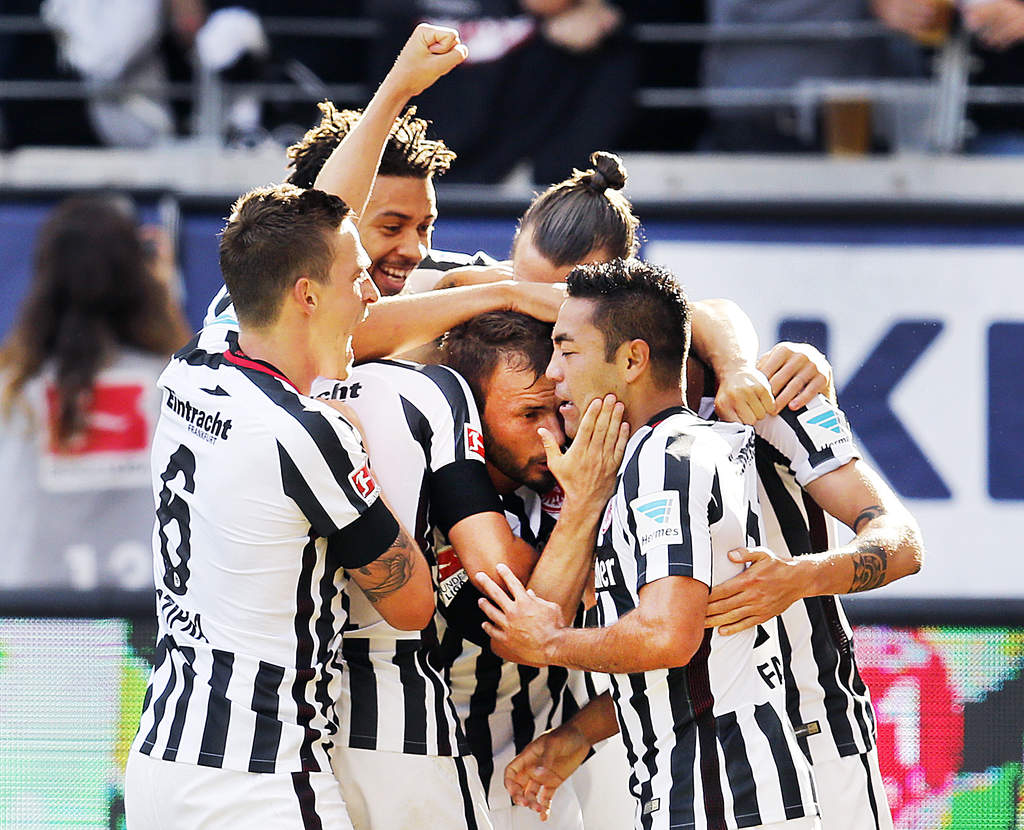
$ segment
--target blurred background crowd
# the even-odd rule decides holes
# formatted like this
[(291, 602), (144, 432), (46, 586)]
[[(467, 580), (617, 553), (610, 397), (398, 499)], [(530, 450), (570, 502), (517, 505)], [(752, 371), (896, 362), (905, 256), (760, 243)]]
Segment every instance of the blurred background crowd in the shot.
[(305, 130), (316, 113), (309, 103), (328, 96), (341, 106), (365, 101), (414, 22), (425, 19), (457, 26), (472, 55), (468, 66), (446, 78), (417, 103), (461, 157), (447, 181), (500, 182), (525, 161), (534, 182), (556, 181), (573, 165), (582, 167), (594, 147), (631, 151), (886, 153), (904, 151), (1011, 153), (1024, 151), (1024, 0), (706, 0), (702, 3), (591, 0), (167, 0), (0, 0), (0, 148), (45, 145), (143, 147), (205, 138), (228, 146), (287, 145)]

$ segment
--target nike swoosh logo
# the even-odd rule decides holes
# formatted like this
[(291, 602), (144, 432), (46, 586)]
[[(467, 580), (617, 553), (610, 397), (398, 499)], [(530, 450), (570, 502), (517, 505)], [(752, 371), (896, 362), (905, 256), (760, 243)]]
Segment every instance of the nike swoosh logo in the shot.
[(201, 391), (211, 395), (218, 396), (228, 396), (231, 394), (218, 385), (211, 389), (207, 388), (200, 388)]

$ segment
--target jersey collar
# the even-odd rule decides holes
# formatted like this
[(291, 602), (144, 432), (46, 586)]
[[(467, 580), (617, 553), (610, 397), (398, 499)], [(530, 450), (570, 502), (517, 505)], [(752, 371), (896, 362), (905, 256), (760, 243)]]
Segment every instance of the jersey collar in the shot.
[(655, 414), (648, 420), (647, 425), (653, 427), (670, 416), (681, 413), (686, 413), (697, 416), (691, 409), (684, 405), (680, 404), (665, 409)]
[(252, 358), (245, 354), (237, 345), (227, 349), (224, 353), (224, 358), (229, 362), (239, 367), (254, 370), (274, 377), (286, 383), (298, 392), (298, 388), (278, 369), (268, 362)]

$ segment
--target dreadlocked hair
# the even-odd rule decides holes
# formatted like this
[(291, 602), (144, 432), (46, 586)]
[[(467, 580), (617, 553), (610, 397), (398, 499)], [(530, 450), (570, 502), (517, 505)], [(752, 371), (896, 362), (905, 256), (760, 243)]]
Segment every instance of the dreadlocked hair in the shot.
[[(378, 170), (379, 175), (407, 177), (424, 179), (433, 175), (443, 175), (457, 156), (439, 139), (427, 139), (426, 134), (430, 122), (416, 116), (416, 107), (410, 107), (394, 121)], [(287, 149), (288, 165), (292, 170), (286, 182), (304, 188), (311, 187), (327, 159), (345, 136), (352, 130), (362, 117), (361, 110), (338, 110), (329, 100), (318, 103), (321, 114), (321, 122), (306, 132), (302, 139)]]

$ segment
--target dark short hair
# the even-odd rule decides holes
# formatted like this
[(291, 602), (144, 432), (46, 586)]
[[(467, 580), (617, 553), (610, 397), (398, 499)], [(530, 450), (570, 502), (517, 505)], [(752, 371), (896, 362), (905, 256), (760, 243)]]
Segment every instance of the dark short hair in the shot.
[(219, 253), (222, 274), (241, 323), (257, 327), (273, 323), (279, 313), (281, 298), (299, 276), (306, 276), (319, 282), (327, 281), (333, 258), (330, 234), (336, 233), (342, 222), (351, 212), (339, 197), (320, 191), (282, 184), (253, 190), (238, 199), (220, 236)]
[(637, 339), (647, 342), (650, 352), (653, 376), (660, 385), (669, 385), (679, 383), (688, 352), (690, 331), (690, 311), (685, 292), (673, 274), (665, 268), (635, 259), (619, 259), (604, 263), (578, 266), (566, 277), (569, 297), (593, 300), (595, 305), (591, 321), (604, 337), (606, 357), (610, 362), (621, 343)]
[(544, 374), (552, 353), (552, 325), (518, 312), (497, 311), (480, 314), (451, 329), (445, 336), (441, 346), (442, 362), (464, 377), (472, 390), (479, 409), (483, 411), (486, 398), (486, 387), (501, 361), (506, 361), (514, 370), (533, 371), (535, 379)]
[[(379, 175), (395, 176), (424, 179), (447, 172), (457, 155), (440, 140), (426, 138), (429, 122), (415, 116), (416, 108), (411, 106), (405, 113), (396, 119), (386, 143), (378, 170)], [(287, 149), (287, 153), (292, 170), (287, 179), (288, 183), (307, 188), (312, 187), (327, 158), (362, 118), (362, 112), (358, 110), (338, 110), (330, 101), (323, 101), (318, 105), (321, 112), (321, 122), (305, 133), (304, 137)]]
[(631, 204), (620, 191), (625, 185), (627, 174), (620, 158), (612, 153), (597, 150), (590, 158), (594, 168), (585, 171), (575, 170), (569, 178), (550, 187), (534, 199), (520, 221), (513, 247), (523, 231), (529, 228), (535, 248), (550, 262), (559, 267), (579, 263), (593, 251), (606, 251), (610, 258), (627, 258), (635, 255), (639, 246), (639, 221), (633, 213)]

